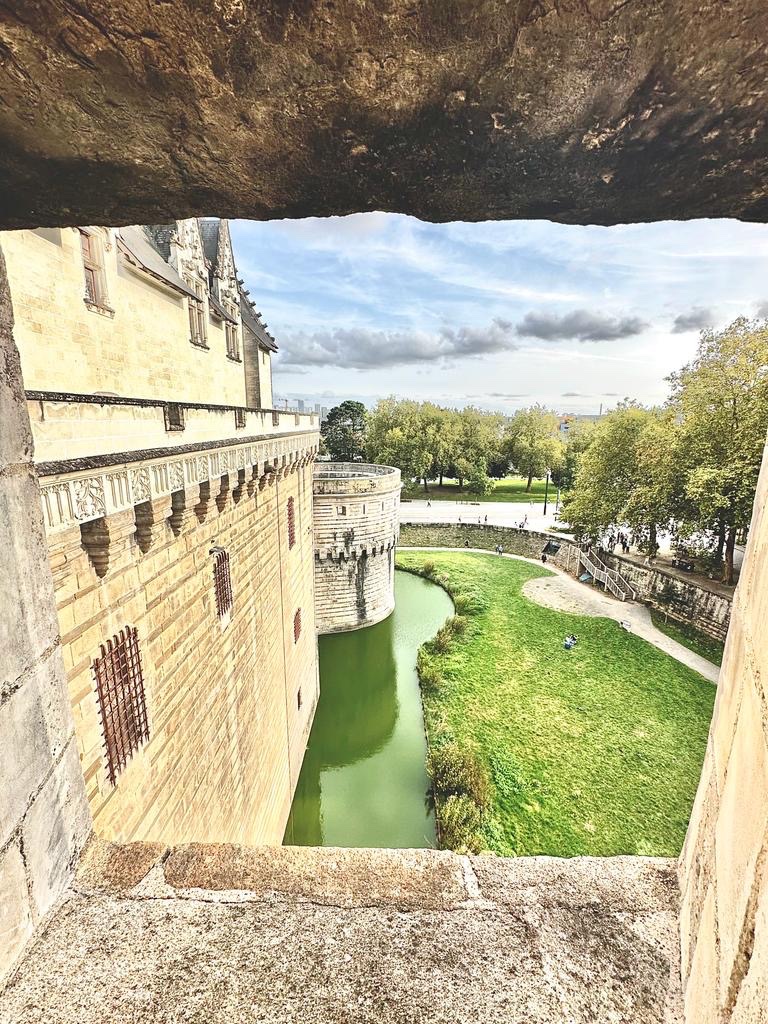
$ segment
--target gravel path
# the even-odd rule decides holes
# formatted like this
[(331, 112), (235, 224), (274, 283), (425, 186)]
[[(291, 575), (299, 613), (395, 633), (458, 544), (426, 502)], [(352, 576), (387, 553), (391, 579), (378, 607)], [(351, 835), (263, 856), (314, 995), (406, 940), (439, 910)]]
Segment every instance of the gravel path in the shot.
[[(698, 655), (660, 631), (653, 625), (648, 607), (637, 602), (620, 602), (596, 587), (582, 583), (549, 562), (546, 567), (555, 575), (528, 580), (523, 586), (522, 591), (525, 596), (543, 606), (558, 610), (593, 616), (600, 616), (630, 623), (631, 631), (714, 683), (718, 681), (719, 667)], [(476, 549), (438, 548), (424, 548), (418, 550), (449, 551), (475, 551), (488, 555), (487, 551)], [(502, 557), (540, 564), (535, 560), (505, 553)]]

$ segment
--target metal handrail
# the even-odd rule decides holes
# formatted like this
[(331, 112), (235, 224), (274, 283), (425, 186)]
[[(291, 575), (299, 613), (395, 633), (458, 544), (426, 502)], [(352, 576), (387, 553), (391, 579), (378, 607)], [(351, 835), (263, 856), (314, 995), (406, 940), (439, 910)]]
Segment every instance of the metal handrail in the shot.
[(581, 550), (580, 555), (580, 560), (585, 567), (592, 575), (594, 579), (601, 583), (621, 601), (633, 600), (635, 596), (634, 591), (625, 579), (615, 570), (605, 565), (597, 555)]

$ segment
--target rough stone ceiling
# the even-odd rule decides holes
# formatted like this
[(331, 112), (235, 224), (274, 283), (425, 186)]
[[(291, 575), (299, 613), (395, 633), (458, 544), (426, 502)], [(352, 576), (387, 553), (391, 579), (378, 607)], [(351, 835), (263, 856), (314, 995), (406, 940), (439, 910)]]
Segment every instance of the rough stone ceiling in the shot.
[(336, 214), (375, 209), (398, 211), (433, 220), (533, 217), (580, 224), (723, 215), (768, 220), (767, 85), (768, 5), (759, 0), (232, 0), (0, 0), (0, 227), (80, 223), (154, 222), (196, 213), (260, 218)]

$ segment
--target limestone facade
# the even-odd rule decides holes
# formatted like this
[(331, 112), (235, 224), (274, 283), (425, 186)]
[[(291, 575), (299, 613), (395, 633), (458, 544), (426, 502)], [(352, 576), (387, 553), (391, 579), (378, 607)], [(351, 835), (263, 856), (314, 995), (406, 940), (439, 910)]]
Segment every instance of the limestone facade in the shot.
[[(251, 399), (259, 409), (271, 407), (271, 354), (276, 348), (239, 282), (225, 221), (192, 219), (167, 225), (124, 228), (66, 228), (2, 233), (0, 240), (5, 253), (15, 320), (15, 339), (21, 355), (25, 387), (35, 392), (74, 393), (246, 407)], [(246, 370), (251, 374), (251, 362), (258, 357), (262, 387), (246, 394)], [(246, 325), (252, 320), (261, 327), (258, 341), (248, 348), (249, 365), (244, 368), (244, 339), (254, 332)], [(92, 258), (88, 259), (83, 252), (87, 244)]]
[[(13, 418), (3, 406), (0, 477), (0, 498), (15, 564), (0, 611), (3, 658), (0, 751), (6, 795), (0, 806), (0, 974), (11, 964), (62, 890), (90, 832), (117, 840), (281, 842), (319, 692), (313, 585), (312, 470), (318, 447), (317, 417), (270, 410), (272, 340), (237, 275), (226, 222), (193, 220), (143, 228), (26, 231), (2, 236), (12, 294), (0, 295), (3, 367), (0, 383), (12, 397)], [(12, 303), (21, 361), (11, 338)]]
[(314, 475), (315, 600), (318, 632), (322, 634), (358, 628), (376, 623), (387, 617), (394, 610), (394, 558), (398, 532), (401, 479), (400, 471), (390, 467), (352, 463), (317, 463)]

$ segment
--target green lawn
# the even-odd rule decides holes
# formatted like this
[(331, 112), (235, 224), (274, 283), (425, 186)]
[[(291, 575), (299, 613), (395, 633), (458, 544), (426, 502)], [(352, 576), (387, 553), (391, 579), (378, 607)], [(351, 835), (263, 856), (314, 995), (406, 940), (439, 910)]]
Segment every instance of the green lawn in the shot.
[[(715, 694), (714, 685), (610, 620), (551, 611), (522, 597), (524, 581), (550, 573), (536, 565), (482, 554), (400, 551), (397, 566), (417, 570), (427, 562), (434, 564), (433, 577), (450, 591), (467, 617), (464, 633), (452, 636), (443, 654), (428, 645), (421, 658), (444, 681), (423, 694), (427, 734), (432, 748), (453, 739), (461, 748), (472, 751), (486, 769), (492, 784), (492, 802), (481, 823), (478, 846), (505, 855), (603, 855), (626, 854), (676, 856), (680, 851), (700, 773)], [(573, 631), (580, 641), (572, 652), (563, 650), (562, 639)]]
[(671, 621), (666, 621), (662, 612), (652, 609), (651, 614), (652, 621), (656, 628), (700, 656), (717, 665), (721, 665), (724, 648), (724, 644), (710, 637), (694, 627), (681, 624)]
[[(450, 500), (518, 502), (543, 502), (545, 494), (545, 480), (533, 480), (530, 492), (526, 492), (527, 479), (519, 477), (508, 477), (495, 482), (495, 488), (486, 498), (479, 499), (464, 488), (459, 488), (457, 480), (445, 478), (441, 488), (436, 481), (430, 482), (428, 492), (424, 490), (423, 484), (407, 487), (404, 492), (404, 497), (421, 498), (429, 497), (430, 500)], [(554, 503), (558, 490), (549, 482), (549, 498)]]

